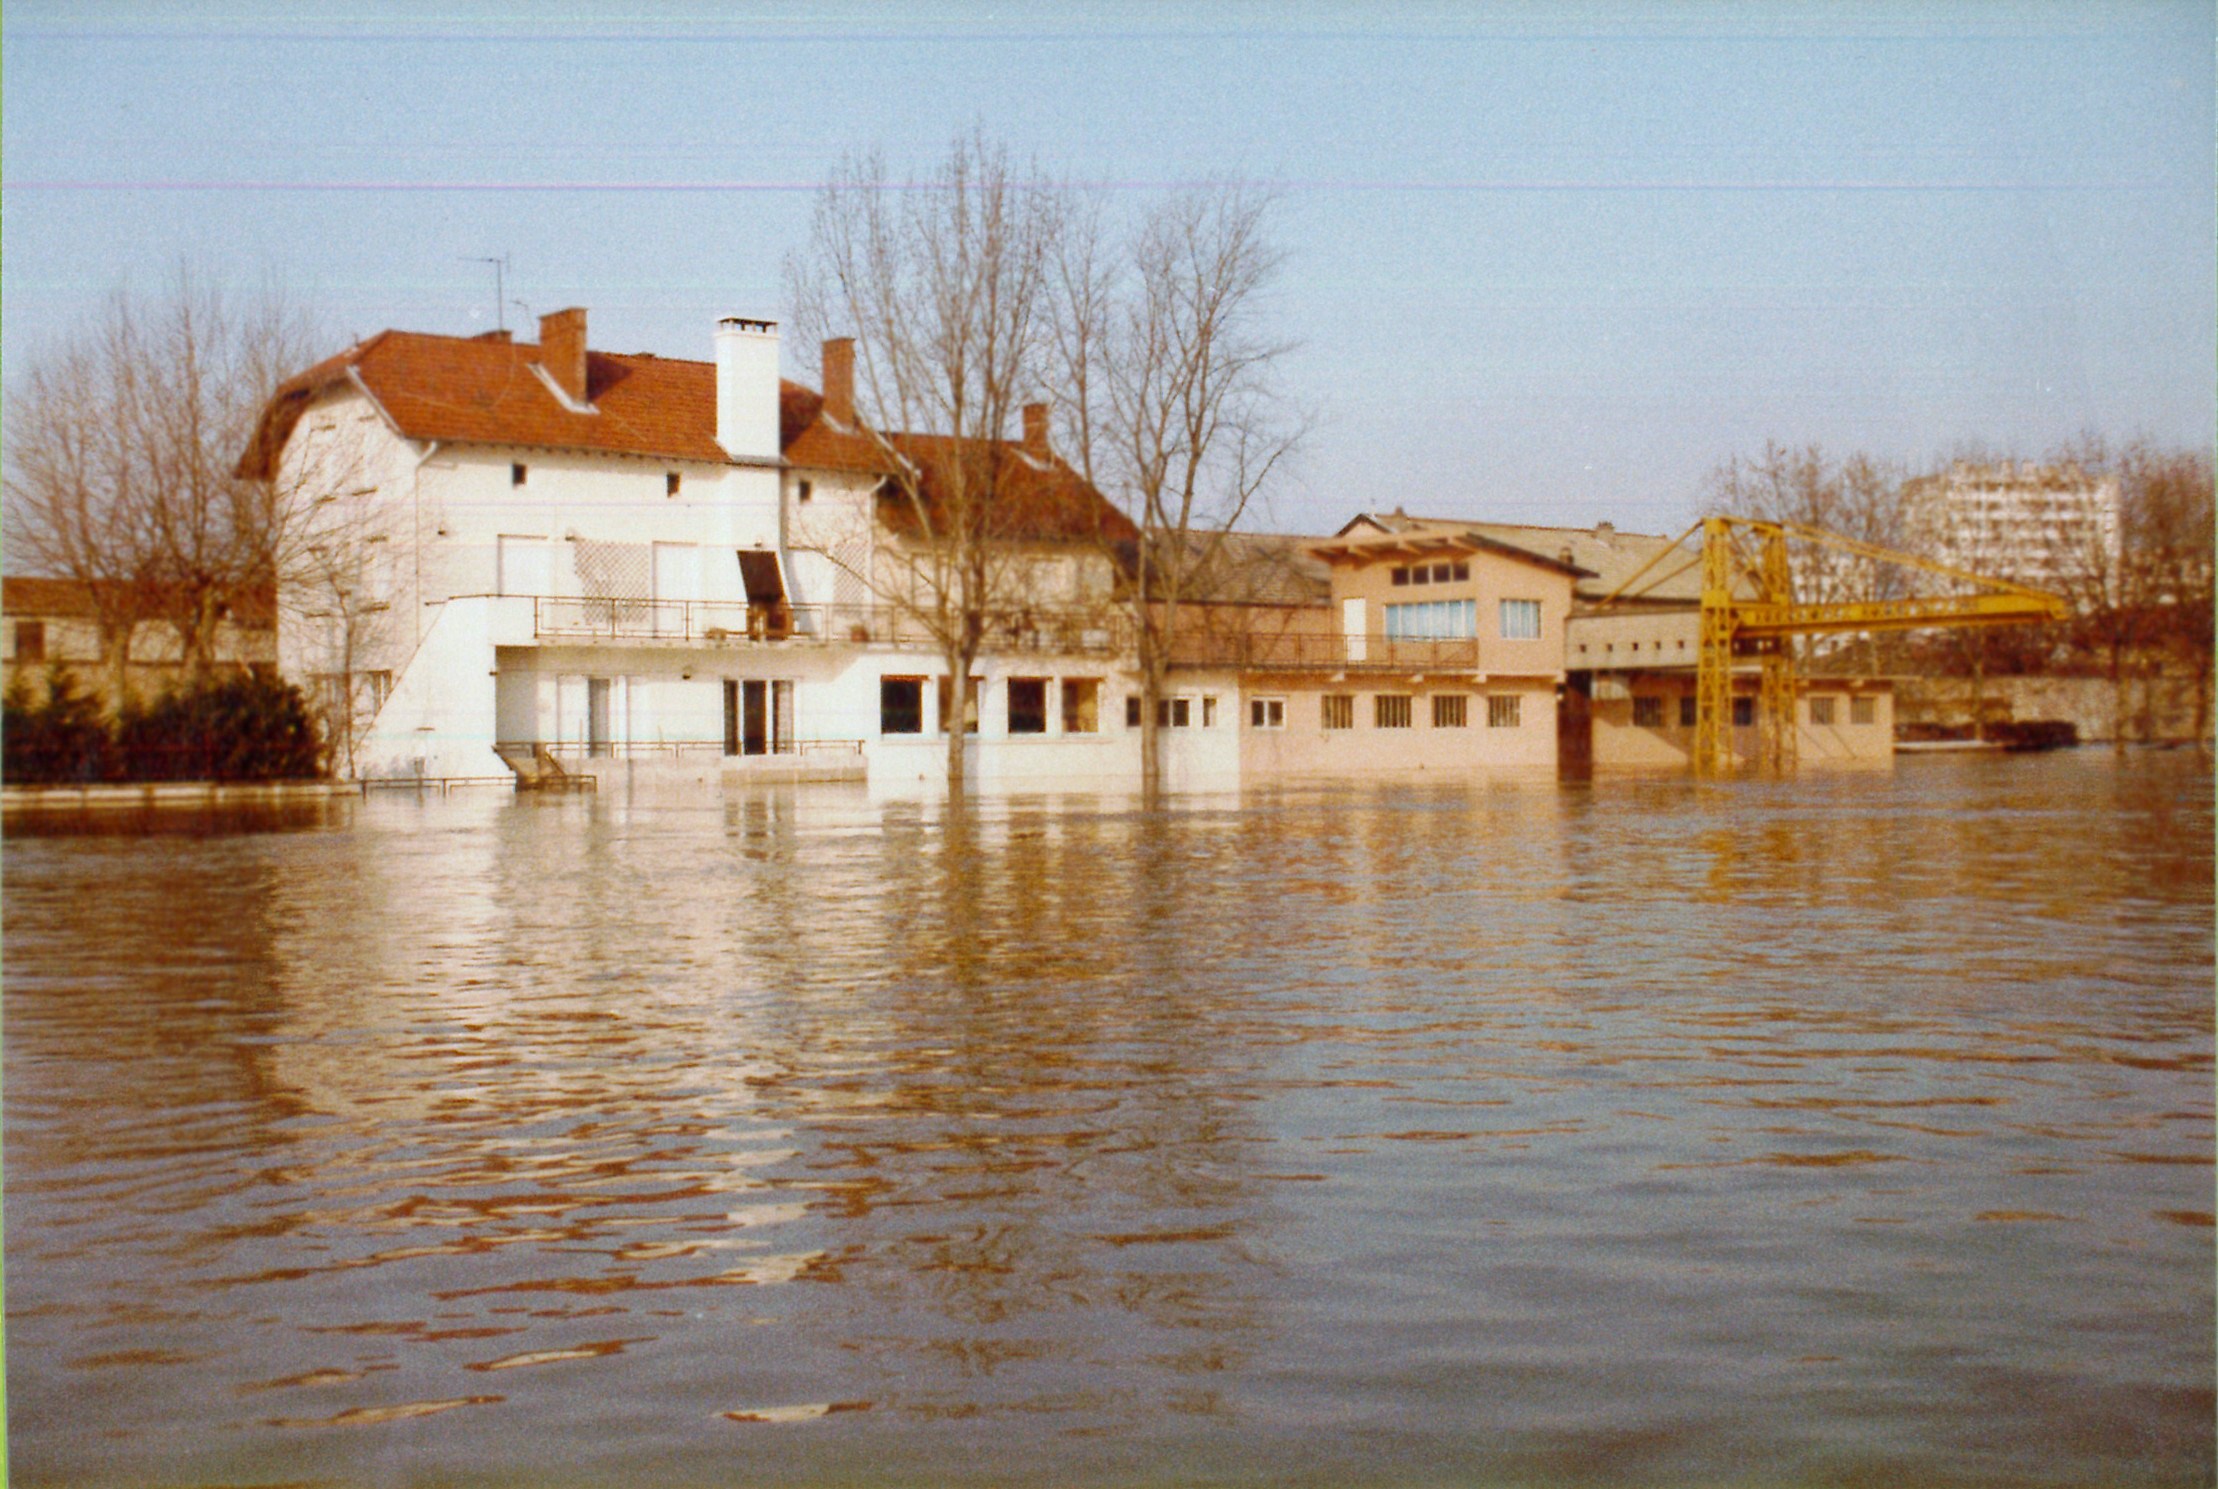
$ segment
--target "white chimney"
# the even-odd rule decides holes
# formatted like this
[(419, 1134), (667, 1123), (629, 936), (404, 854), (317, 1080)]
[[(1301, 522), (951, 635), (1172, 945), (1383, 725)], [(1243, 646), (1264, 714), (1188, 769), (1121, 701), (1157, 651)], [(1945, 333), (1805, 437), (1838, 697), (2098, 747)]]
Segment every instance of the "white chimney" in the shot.
[(780, 455), (779, 338), (775, 322), (729, 316), (719, 319), (715, 337), (716, 389), (716, 439), (729, 456), (775, 459)]

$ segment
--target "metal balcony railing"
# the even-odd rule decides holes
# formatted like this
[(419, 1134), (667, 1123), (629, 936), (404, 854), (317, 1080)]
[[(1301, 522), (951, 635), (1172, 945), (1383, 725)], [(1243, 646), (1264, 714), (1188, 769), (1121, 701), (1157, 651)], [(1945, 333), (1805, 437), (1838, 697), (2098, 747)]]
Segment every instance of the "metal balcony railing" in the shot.
[(1477, 638), (1416, 639), (1322, 631), (1200, 631), (1176, 638), (1171, 649), (1174, 667), (1214, 667), (1289, 671), (1346, 670), (1391, 672), (1470, 671), (1481, 670), (1481, 643)]
[[(534, 631), (537, 638), (567, 640), (622, 640), (687, 644), (800, 643), (926, 647), (936, 644), (928, 628), (913, 613), (888, 605), (808, 604), (620, 598), (539, 597), (534, 600)], [(1010, 605), (993, 611), (986, 619), (985, 644), (992, 651), (1111, 652), (1125, 649), (1130, 629), (1124, 617), (1105, 609)]]

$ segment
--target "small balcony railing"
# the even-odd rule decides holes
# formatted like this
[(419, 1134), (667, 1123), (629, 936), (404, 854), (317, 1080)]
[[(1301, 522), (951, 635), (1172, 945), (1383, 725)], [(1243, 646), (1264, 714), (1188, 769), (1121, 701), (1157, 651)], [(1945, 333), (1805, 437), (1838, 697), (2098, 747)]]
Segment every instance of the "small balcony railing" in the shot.
[[(928, 647), (937, 643), (919, 617), (899, 607), (881, 605), (603, 598), (538, 597), (534, 602), (534, 634), (542, 640), (619, 640), (681, 644), (799, 643)], [(1123, 651), (1129, 642), (1129, 622), (1112, 609), (1006, 605), (986, 618), (984, 642), (988, 651), (1036, 651), (1068, 654)]]
[(1407, 672), (1480, 670), (1482, 645), (1477, 638), (1416, 639), (1322, 631), (1229, 631), (1201, 631), (1177, 637), (1171, 648), (1173, 666), (1293, 671), (1352, 670)]

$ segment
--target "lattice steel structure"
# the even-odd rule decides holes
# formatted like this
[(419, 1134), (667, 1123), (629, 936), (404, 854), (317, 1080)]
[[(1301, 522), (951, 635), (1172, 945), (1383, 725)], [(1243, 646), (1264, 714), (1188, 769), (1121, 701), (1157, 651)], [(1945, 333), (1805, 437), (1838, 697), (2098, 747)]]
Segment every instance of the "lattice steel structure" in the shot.
[[(1684, 572), (1693, 561), (1651, 578), (1666, 554), (1681, 552), (1688, 539), (1700, 534), (1701, 585), (1693, 769), (1702, 775), (1723, 775), (1732, 769), (1733, 670), (1736, 660), (1755, 660), (1760, 667), (1758, 760), (1767, 771), (1788, 771), (1797, 764), (1795, 636), (2029, 623), (2064, 620), (2070, 609), (2058, 596), (1798, 524), (1722, 516), (1703, 519), (1600, 601), (1601, 607), (1640, 597), (1655, 585)], [(1945, 583), (1952, 592), (1914, 598), (1799, 604), (1794, 597), (1790, 541), (1811, 544), (1887, 564)]]

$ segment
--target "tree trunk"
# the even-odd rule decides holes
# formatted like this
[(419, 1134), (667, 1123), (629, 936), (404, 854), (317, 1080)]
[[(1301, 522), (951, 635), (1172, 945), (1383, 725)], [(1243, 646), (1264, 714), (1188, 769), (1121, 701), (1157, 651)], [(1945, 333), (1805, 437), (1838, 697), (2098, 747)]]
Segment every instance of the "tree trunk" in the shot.
[(1161, 757), (1162, 753), (1161, 722), (1163, 690), (1163, 669), (1159, 663), (1147, 629), (1144, 624), (1139, 634), (1138, 668), (1141, 684), (1141, 783), (1144, 802), (1151, 803), (1159, 796), (1162, 785)]
[(948, 749), (946, 768), (948, 793), (951, 800), (962, 797), (966, 788), (965, 775), (967, 740), (967, 720), (971, 704), (970, 669), (974, 661), (974, 649), (958, 647), (950, 650), (946, 659), (949, 665), (948, 716), (940, 721), (947, 735)]

